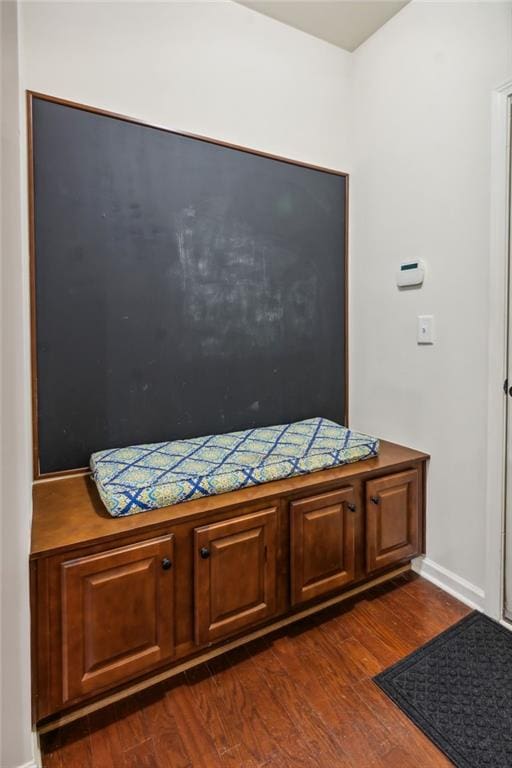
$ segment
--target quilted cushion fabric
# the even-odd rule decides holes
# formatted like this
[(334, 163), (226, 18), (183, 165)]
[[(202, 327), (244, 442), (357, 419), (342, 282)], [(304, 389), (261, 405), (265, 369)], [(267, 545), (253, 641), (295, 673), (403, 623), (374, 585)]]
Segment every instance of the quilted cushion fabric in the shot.
[(311, 472), (377, 456), (379, 446), (378, 439), (350, 430), (324, 418), (313, 418), (301, 422), (196, 438), (101, 451), (91, 456), (91, 469), (101, 497), (111, 515), (117, 517), (166, 506), (205, 496), (219, 494), (249, 486)]

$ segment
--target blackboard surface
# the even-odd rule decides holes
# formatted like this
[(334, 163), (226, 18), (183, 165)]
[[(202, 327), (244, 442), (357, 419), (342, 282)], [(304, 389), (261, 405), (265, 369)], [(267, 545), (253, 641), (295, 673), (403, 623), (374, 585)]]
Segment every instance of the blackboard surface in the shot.
[(40, 475), (87, 466), (91, 452), (105, 448), (191, 437), (322, 416), (344, 423), (346, 399), (345, 177), (33, 96), (32, 101), (33, 222), (37, 388), (37, 449)]

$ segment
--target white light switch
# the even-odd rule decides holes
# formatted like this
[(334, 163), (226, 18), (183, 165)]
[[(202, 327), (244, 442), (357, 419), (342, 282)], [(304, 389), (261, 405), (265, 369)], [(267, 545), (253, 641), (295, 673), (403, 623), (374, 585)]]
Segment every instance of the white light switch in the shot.
[(422, 315), (417, 318), (418, 322), (417, 329), (417, 340), (418, 344), (434, 344), (434, 317), (431, 315)]

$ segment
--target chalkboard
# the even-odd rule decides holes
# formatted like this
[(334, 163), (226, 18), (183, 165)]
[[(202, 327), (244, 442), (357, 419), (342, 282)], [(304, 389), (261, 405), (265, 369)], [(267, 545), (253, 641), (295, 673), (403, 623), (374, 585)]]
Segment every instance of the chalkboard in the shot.
[(31, 149), (35, 438), (36, 476), (88, 466), (90, 454), (101, 449), (239, 430), (321, 416), (343, 423), (346, 417), (346, 175), (155, 127), (79, 105), (32, 94), (30, 123)]

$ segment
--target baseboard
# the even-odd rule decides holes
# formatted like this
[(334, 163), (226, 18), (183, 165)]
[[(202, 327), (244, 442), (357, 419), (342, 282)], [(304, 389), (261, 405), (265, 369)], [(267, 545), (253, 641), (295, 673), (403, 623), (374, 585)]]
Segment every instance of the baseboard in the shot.
[(485, 595), (484, 591), (470, 582), (447, 569), (426, 557), (422, 557), (414, 560), (412, 566), (414, 571), (465, 604), (472, 608), (480, 611), (484, 611), (484, 605)]
[(27, 762), (12, 767), (15, 768), (42, 768), (42, 759), (40, 750), (39, 739), (38, 731), (34, 730), (33, 729), (32, 733), (33, 759)]
[(37, 730), (33, 730), (32, 734), (34, 761), (30, 764), (30, 768), (42, 768), (42, 759), (40, 747), (39, 736)]
[(33, 759), (23, 764), (18, 765), (14, 768), (42, 768), (42, 758), (40, 748), (39, 740), (39, 736), (37, 730), (32, 730), (32, 737)]

